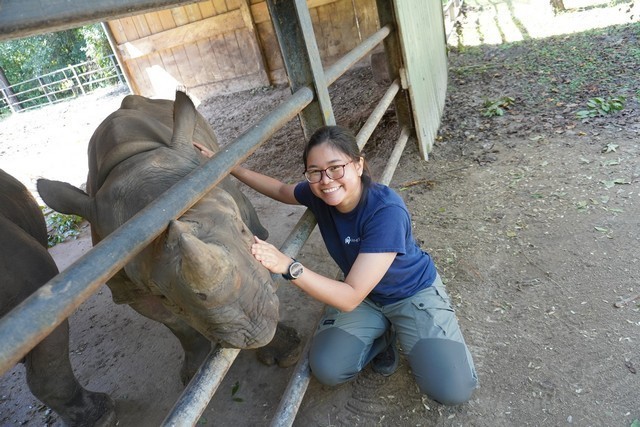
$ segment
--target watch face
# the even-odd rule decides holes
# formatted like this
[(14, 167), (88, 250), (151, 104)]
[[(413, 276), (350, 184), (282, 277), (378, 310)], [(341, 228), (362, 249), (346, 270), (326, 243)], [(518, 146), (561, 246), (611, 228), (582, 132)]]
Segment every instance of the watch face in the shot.
[(294, 278), (294, 279), (299, 277), (302, 273), (304, 269), (301, 263), (297, 262), (293, 262), (289, 268), (289, 272), (290, 276)]

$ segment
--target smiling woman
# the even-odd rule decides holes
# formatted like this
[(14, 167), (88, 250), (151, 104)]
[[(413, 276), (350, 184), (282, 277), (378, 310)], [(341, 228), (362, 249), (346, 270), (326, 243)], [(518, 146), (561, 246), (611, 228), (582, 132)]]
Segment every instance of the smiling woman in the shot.
[[(352, 379), (371, 362), (374, 371), (386, 376), (393, 374), (399, 365), (398, 340), (407, 357), (420, 391), (434, 400), (447, 405), (461, 404), (468, 400), (477, 386), (477, 378), (471, 355), (467, 348), (443, 284), (429, 255), (418, 247), (412, 235), (410, 216), (401, 198), (390, 188), (372, 181), (364, 157), (360, 154), (355, 137), (348, 129), (337, 126), (324, 126), (314, 132), (305, 147), (303, 157), (306, 181), (295, 184), (285, 184), (275, 179), (241, 167), (232, 170), (233, 175), (247, 185), (267, 196), (284, 203), (305, 205), (314, 214), (328, 252), (342, 270), (344, 281), (337, 281), (315, 272), (281, 252), (275, 246), (256, 237), (251, 252), (272, 273), (281, 274), (293, 284), (317, 300), (330, 306), (313, 338), (309, 352), (309, 361), (312, 374), (323, 384), (336, 385)], [(203, 154), (210, 156), (210, 152), (197, 145)]]

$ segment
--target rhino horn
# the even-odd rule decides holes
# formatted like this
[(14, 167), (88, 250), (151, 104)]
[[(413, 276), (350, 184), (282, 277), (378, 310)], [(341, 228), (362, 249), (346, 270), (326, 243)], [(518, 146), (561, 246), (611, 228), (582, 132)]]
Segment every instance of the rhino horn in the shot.
[(172, 248), (179, 244), (182, 234), (194, 234), (194, 230), (189, 223), (178, 220), (171, 220), (168, 228), (166, 242), (167, 246)]
[(174, 103), (173, 116), (174, 123), (173, 128), (173, 133), (171, 143), (172, 147), (181, 150), (183, 149), (193, 151), (192, 142), (197, 120), (197, 112), (195, 106), (189, 96), (184, 92), (180, 91), (176, 91), (176, 98)]
[(230, 261), (230, 254), (219, 245), (207, 244), (191, 234), (184, 233), (180, 236), (179, 245), (182, 262), (181, 266), (183, 275), (191, 291), (197, 294), (199, 298), (215, 305), (219, 302), (224, 302), (233, 291), (233, 285), (230, 281), (233, 277), (233, 265)]

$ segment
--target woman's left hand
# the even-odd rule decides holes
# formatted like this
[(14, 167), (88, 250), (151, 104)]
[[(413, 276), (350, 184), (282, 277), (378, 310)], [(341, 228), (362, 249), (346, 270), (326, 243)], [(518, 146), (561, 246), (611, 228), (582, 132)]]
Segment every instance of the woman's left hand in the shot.
[(282, 274), (288, 272), (289, 265), (294, 261), (290, 257), (284, 254), (271, 244), (258, 238), (259, 237), (254, 236), (254, 242), (251, 247), (251, 252), (254, 257), (258, 261), (271, 272), (275, 274)]

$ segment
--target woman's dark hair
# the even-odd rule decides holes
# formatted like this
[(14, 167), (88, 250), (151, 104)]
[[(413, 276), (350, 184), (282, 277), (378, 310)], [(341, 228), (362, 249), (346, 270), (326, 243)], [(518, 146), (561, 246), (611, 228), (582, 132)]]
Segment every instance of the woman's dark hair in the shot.
[(303, 152), (303, 164), (306, 171), (307, 165), (307, 161), (308, 155), (312, 148), (327, 142), (332, 146), (345, 154), (354, 161), (358, 161), (364, 158), (363, 173), (361, 177), (364, 188), (368, 187), (372, 181), (371, 175), (366, 160), (359, 150), (355, 136), (351, 131), (343, 127), (342, 126), (324, 126), (316, 130), (312, 135), (307, 143)]

